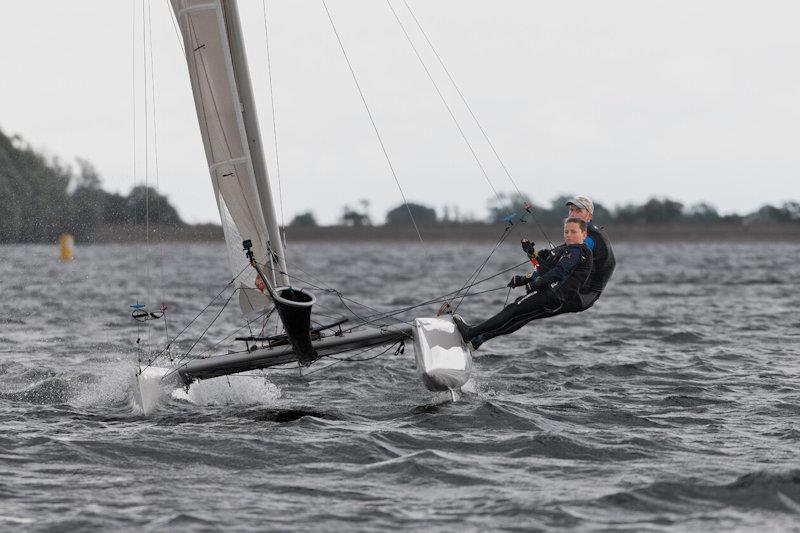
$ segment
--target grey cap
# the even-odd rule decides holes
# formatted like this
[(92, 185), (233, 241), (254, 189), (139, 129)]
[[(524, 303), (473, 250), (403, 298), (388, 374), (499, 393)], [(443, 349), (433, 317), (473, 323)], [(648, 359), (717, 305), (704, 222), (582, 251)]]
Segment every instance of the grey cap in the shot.
[(584, 196), (576, 196), (567, 201), (565, 205), (568, 206), (573, 205), (579, 208), (584, 209), (593, 215), (594, 206), (592, 201), (588, 197)]

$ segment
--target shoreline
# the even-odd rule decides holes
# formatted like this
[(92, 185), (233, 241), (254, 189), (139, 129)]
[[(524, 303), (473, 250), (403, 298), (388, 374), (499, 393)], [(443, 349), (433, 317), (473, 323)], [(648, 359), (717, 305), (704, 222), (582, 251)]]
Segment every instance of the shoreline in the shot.
[[(652, 224), (635, 226), (618, 224), (604, 226), (611, 242), (729, 242), (789, 242), (800, 243), (800, 224), (754, 224), (750, 225), (723, 223), (710, 224)], [(288, 242), (337, 243), (385, 242), (389, 243), (418, 242), (419, 238), (413, 226), (396, 225), (358, 227), (338, 226), (294, 226), (286, 228), (285, 237)], [(501, 224), (432, 224), (418, 227), (425, 242), (496, 242), (502, 236), (505, 226)], [(224, 240), (221, 226), (210, 224), (184, 226), (150, 226), (150, 242), (165, 242), (188, 243), (197, 242), (220, 243)], [(95, 229), (91, 236), (83, 237), (76, 235), (75, 242), (82, 244), (100, 244), (137, 243), (146, 241), (145, 227), (135, 226), (105, 226)], [(539, 227), (533, 223), (519, 226), (521, 234), (537, 242), (545, 240)], [(560, 241), (561, 227), (548, 225), (543, 227), (553, 242)], [(518, 240), (520, 234), (512, 227), (512, 240)]]

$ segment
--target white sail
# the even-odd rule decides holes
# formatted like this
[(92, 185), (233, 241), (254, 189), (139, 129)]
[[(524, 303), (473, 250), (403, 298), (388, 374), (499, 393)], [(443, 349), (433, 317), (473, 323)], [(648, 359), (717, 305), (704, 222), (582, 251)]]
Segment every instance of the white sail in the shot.
[[(219, 0), (171, 0), (183, 38), (196, 109), (210, 174), (224, 232), (232, 275), (237, 277), (242, 311), (249, 312), (261, 310), (267, 305), (266, 297), (255, 289), (255, 276), (242, 249), (242, 240), (251, 240), (256, 260), (266, 265), (265, 272), (272, 283), (287, 284), (285, 261), (271, 198), (258, 127), (235, 2)], [(273, 266), (280, 273), (275, 280)]]

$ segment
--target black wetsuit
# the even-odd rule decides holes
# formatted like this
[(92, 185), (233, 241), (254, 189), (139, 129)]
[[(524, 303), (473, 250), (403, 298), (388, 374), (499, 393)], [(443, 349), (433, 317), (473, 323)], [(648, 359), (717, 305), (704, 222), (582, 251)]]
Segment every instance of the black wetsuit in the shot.
[(584, 311), (593, 305), (604, 289), (616, 266), (615, 256), (607, 237), (602, 229), (589, 222), (587, 229), (587, 244), (592, 251), (593, 261), (592, 270), (584, 286), (580, 291), (580, 308), (576, 311)]
[(578, 311), (582, 303), (579, 291), (589, 277), (592, 267), (592, 253), (585, 244), (569, 245), (564, 244), (552, 250), (551, 254), (540, 262), (538, 279), (535, 288), (529, 286), (529, 292), (505, 307), (494, 316), (474, 326), (467, 326), (462, 334), (466, 341), (472, 342), (474, 348), (489, 339), (514, 332), (530, 321), (557, 313)]

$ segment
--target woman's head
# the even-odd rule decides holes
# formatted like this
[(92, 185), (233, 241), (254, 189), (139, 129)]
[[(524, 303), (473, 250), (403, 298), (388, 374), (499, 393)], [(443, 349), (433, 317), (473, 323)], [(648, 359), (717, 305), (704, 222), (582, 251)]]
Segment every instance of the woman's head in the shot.
[(564, 239), (565, 243), (570, 245), (583, 243), (587, 233), (587, 225), (585, 220), (577, 217), (569, 217), (564, 220)]

